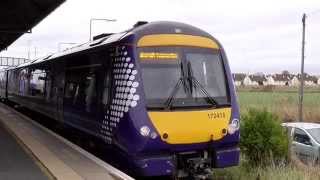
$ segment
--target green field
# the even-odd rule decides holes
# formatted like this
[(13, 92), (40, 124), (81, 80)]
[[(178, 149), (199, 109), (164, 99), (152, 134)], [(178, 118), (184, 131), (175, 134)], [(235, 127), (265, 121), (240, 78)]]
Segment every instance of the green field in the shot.
[(266, 167), (253, 167), (249, 168), (242, 163), (238, 166), (229, 168), (219, 169), (215, 169), (213, 179), (224, 180), (320, 180), (320, 171), (319, 166), (306, 165), (298, 161), (294, 161), (287, 165), (281, 165), (277, 166), (273, 165)]
[[(251, 167), (246, 165), (244, 160), (242, 160), (239, 166), (229, 168), (215, 169), (213, 179), (226, 180), (278, 180), (320, 180), (320, 166), (306, 165), (301, 162), (292, 156), (292, 158), (289, 164), (279, 165), (273, 165), (265, 167)], [(280, 117), (284, 121), (296, 121), (298, 116), (298, 94), (296, 89), (280, 89), (269, 91), (261, 89), (251, 89), (242, 89), (237, 92), (240, 109), (242, 115), (246, 113), (251, 108), (261, 109), (265, 108), (269, 111), (274, 113)], [(304, 121), (320, 122), (320, 91), (317, 89), (307, 90), (304, 97)]]
[[(237, 92), (240, 105), (240, 109), (242, 114), (247, 112), (248, 108), (256, 108), (260, 109), (265, 108), (269, 111), (273, 112), (285, 121), (295, 121), (298, 116), (298, 93), (293, 91), (278, 91), (272, 92), (254, 91), (256, 92), (248, 91), (241, 91), (241, 90)], [(304, 118), (305, 121), (311, 121), (320, 122), (320, 92), (316, 92), (312, 91), (313, 92), (306, 92), (304, 96), (304, 102), (303, 106)]]

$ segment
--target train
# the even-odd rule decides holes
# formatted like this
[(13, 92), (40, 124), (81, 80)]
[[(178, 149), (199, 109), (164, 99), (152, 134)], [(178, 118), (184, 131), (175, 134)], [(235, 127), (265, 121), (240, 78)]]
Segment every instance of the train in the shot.
[(239, 165), (240, 152), (239, 146), (240, 134), (240, 117), (238, 104), (232, 77), (226, 54), (221, 44), (210, 34), (196, 27), (184, 23), (165, 21), (156, 22), (138, 22), (130, 29), (119, 33), (98, 35), (87, 43), (19, 65), (1, 70), (0, 75), (0, 95), (3, 100), (9, 101), (44, 115), (56, 122), (78, 130), (89, 137), (99, 140), (100, 145), (105, 146), (105, 154), (130, 174), (140, 177), (167, 176), (177, 178), (184, 177), (205, 178), (209, 176), (215, 168), (222, 168)]

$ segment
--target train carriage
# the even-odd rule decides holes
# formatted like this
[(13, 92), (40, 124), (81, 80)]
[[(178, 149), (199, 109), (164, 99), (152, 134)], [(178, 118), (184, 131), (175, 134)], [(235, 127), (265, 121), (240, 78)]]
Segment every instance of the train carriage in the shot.
[(0, 79), (1, 97), (43, 114), (59, 122), (77, 129), (86, 134), (99, 139), (106, 147), (106, 155), (119, 162), (124, 169), (130, 169), (130, 173), (140, 176), (170, 176), (181, 177), (187, 175), (197, 177), (202, 177), (209, 175), (211, 168), (219, 168), (237, 165), (239, 161), (239, 111), (230, 70), (223, 47), (209, 34), (195, 27), (181, 23), (173, 22), (154, 22), (150, 23), (138, 23), (134, 28), (121, 33), (104, 35), (92, 41), (74, 48), (8, 69), (0, 73)]

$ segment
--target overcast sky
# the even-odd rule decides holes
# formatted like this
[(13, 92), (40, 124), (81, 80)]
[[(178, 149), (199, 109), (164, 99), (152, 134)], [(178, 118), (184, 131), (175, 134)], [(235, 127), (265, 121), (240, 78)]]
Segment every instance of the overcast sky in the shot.
[[(262, 72), (270, 73), (285, 70), (300, 72), (301, 52), (302, 26), (301, 19), (303, 12), (307, 13), (306, 50), (306, 58), (305, 67), (307, 72), (320, 75), (320, 0), (221, 0), (108, 0), (68, 0), (33, 29), (31, 34), (25, 34), (5, 51), (1, 52), (0, 56), (28, 57), (28, 48), (31, 52), (30, 56), (34, 59), (36, 50), (36, 58), (58, 51), (58, 42), (83, 43), (89, 41), (89, 24), (90, 18), (102, 18), (117, 19), (117, 22), (110, 22), (94, 21), (93, 26), (93, 35), (106, 32), (117, 32), (129, 29), (137, 20), (154, 21), (164, 20), (184, 22), (198, 27), (210, 33), (220, 41), (226, 50), (229, 61), (233, 72), (243, 72), (247, 73)], [(69, 45), (62, 45), (62, 50)]]

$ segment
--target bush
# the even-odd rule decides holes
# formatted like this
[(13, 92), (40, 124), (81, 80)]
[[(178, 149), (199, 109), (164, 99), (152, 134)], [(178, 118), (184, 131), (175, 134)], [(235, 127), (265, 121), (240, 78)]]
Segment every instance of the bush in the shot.
[(277, 163), (282, 162), (288, 158), (288, 145), (289, 141), (287, 135), (285, 131), (281, 126), (279, 118), (266, 110), (262, 110), (250, 109), (247, 114), (243, 116), (240, 129), (241, 134), (240, 143), (241, 150), (244, 155), (250, 166), (254, 166), (261, 165), (261, 166), (270, 165), (270, 163)]

